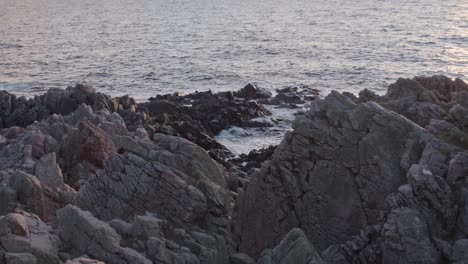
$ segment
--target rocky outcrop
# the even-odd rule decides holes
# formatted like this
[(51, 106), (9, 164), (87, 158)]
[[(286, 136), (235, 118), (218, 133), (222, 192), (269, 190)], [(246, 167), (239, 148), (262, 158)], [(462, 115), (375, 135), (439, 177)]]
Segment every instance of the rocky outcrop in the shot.
[(214, 138), (219, 132), (231, 126), (248, 127), (266, 127), (272, 124), (265, 122), (253, 121), (252, 119), (264, 116), (270, 114), (268, 110), (254, 100), (257, 96), (253, 98), (247, 97), (243, 98), (235, 97), (232, 92), (214, 93), (210, 92), (202, 92), (181, 96), (177, 94), (171, 95), (161, 95), (154, 98), (150, 98), (150, 102), (139, 104), (137, 111), (141, 111), (148, 117), (145, 124), (150, 136), (157, 133), (182, 137), (196, 144), (209, 151), (212, 157), (222, 162), (233, 155), (223, 146), (217, 142)]
[(257, 264), (278, 264), (282, 263), (307, 264), (321, 264), (323, 263), (319, 255), (309, 241), (301, 229), (295, 228), (288, 232), (288, 233), (275, 248), (263, 251), (259, 260)]
[(73, 87), (69, 87), (65, 90), (61, 89), (50, 89), (43, 95), (28, 99), (24, 97), (17, 97), (5, 91), (0, 91), (0, 128), (4, 128), (14, 126), (19, 126), (24, 127), (31, 124), (37, 120), (43, 120), (53, 113), (66, 115), (71, 113), (77, 109), (79, 105), (84, 104), (92, 106), (94, 110), (106, 109), (112, 111), (116, 111), (117, 103), (108, 96), (101, 93), (96, 93), (95, 89), (89, 86), (80, 84)]
[[(113, 99), (87, 86), (80, 85), (64, 90), (54, 89), (33, 99), (17, 98), (5, 92), (0, 93), (1, 122), (0, 139), (0, 263), (62, 263), (77, 264), (92, 263), (261, 264), (363, 263), (467, 263), (468, 215), (468, 157), (466, 129), (468, 115), (467, 86), (462, 81), (437, 76), (429, 78), (399, 79), (382, 97), (366, 89), (357, 95), (333, 92), (323, 99), (310, 96), (313, 90), (307, 87), (281, 89), (275, 97), (250, 84), (238, 92), (198, 93), (182, 96), (176, 94), (159, 96), (144, 104), (137, 104), (129, 95)], [(268, 113), (260, 103), (292, 108), (307, 101), (312, 101), (308, 111), (298, 114), (291, 130), (279, 146), (252, 152), (229, 161), (229, 152), (212, 136), (228, 126), (254, 126), (269, 125), (255, 119)]]
[[(239, 194), (234, 226), (240, 251), (257, 257), (264, 248), (274, 246), (291, 228), (300, 227), (316, 248), (324, 250), (323, 257), (330, 263), (360, 263), (363, 259), (372, 263), (437, 263), (452, 258), (446, 246), (452, 244), (454, 235), (460, 236), (460, 229), (464, 220), (463, 207), (465, 203), (462, 184), (450, 184), (451, 181), (465, 182), (466, 176), (461, 162), (464, 145), (455, 143), (463, 140), (449, 140), (425, 127), (438, 118), (456, 126), (460, 123), (449, 114), (450, 108), (435, 95), (432, 87), (426, 88), (415, 80), (400, 80), (390, 86), (388, 94), (378, 98), (378, 103), (333, 92), (324, 99), (313, 102), (309, 111), (295, 119), (293, 129), (276, 149), (271, 160), (265, 163), (260, 171), (251, 176), (251, 181), (246, 189)], [(463, 84), (447, 86), (457, 92), (463, 93)], [(416, 112), (409, 108), (420, 107)]]
[[(229, 193), (226, 188), (226, 171), (202, 148), (182, 138), (155, 133), (150, 136), (145, 129), (137, 129), (133, 132), (129, 131), (123, 118), (115, 112), (111, 113), (108, 109), (94, 110), (91, 106), (82, 104), (71, 114), (64, 116), (54, 114), (25, 128), (11, 127), (1, 131), (0, 149), (2, 162), (0, 166), (0, 214), (6, 214), (24, 210), (35, 213), (45, 222), (53, 226), (58, 225), (60, 231), (56, 237), (61, 239), (60, 247), (51, 254), (57, 261), (86, 262), (86, 256), (109, 263), (228, 263), (234, 248), (230, 235), (229, 219), (231, 208)], [(24, 250), (19, 252), (6, 250), (0, 254), (0, 260), (34, 262), (41, 261), (33, 252)], [(154, 226), (161, 226), (158, 232)], [(131, 226), (126, 232), (125, 226)]]
[(123, 263), (148, 264), (152, 262), (136, 251), (129, 248), (120, 247), (120, 242), (121, 238), (117, 232), (110, 226), (106, 223), (94, 218), (89, 212), (83, 211), (73, 205), (69, 205), (57, 211), (58, 220), (61, 230), (61, 236), (65, 244), (71, 247), (71, 251), (75, 251), (79, 254), (86, 254), (109, 263), (114, 263), (118, 264)]
[(53, 233), (51, 228), (41, 221), (38, 216), (22, 211), (18, 211), (20, 212), (7, 214), (0, 217), (0, 261), (2, 253), (4, 254), (6, 263), (21, 263), (52, 264), (59, 263), (58, 252), (59, 241), (57, 236)]
[(254, 84), (250, 83), (243, 88), (237, 92), (234, 93), (234, 96), (250, 99), (270, 98), (273, 94), (267, 90), (258, 87)]

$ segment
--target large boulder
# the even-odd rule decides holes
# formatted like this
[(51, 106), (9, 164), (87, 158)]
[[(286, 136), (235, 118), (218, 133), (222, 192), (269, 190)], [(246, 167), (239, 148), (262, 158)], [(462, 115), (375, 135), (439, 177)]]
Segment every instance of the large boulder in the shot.
[(244, 98), (249, 99), (269, 98), (272, 96), (272, 93), (262, 88), (257, 87), (255, 84), (250, 83), (245, 86), (245, 87), (234, 93), (235, 96)]
[(301, 229), (295, 228), (290, 231), (281, 241), (276, 247), (272, 249), (268, 249), (263, 252), (257, 264), (323, 264), (323, 262), (313, 246), (309, 241)]
[(138, 214), (143, 214), (147, 211), (159, 213), (181, 224), (193, 221), (209, 221), (210, 216), (223, 217), (227, 211), (227, 194), (224, 188), (225, 181), (223, 173), (219, 165), (210, 158), (206, 152), (190, 142), (175, 137), (160, 135), (155, 135), (156, 144), (149, 141), (136, 139), (128, 137), (115, 137), (115, 143), (124, 154), (113, 154), (104, 165), (103, 170), (97, 171), (96, 176), (81, 187), (78, 199), (78, 204), (103, 219), (111, 219), (115, 217), (127, 220)]
[(95, 258), (110, 263), (121, 264), (150, 264), (152, 262), (133, 249), (121, 247), (120, 244), (121, 237), (112, 227), (96, 218), (89, 212), (83, 211), (73, 205), (69, 205), (57, 211), (58, 220), (61, 230), (61, 236), (64, 243), (78, 252), (78, 254), (87, 254)]
[[(229, 234), (230, 225), (228, 217), (230, 213), (229, 197), (226, 188), (225, 173), (221, 166), (211, 159), (206, 151), (184, 139), (155, 133), (152, 141), (135, 137), (112, 135), (112, 140), (122, 154), (112, 154), (101, 169), (81, 187), (75, 203), (80, 207), (90, 211), (100, 219), (111, 220), (116, 218), (128, 221), (135, 219), (132, 236), (166, 252), (162, 255), (156, 251), (147, 252), (152, 260), (158, 259), (164, 263), (183, 263), (183, 259), (195, 260), (205, 263), (227, 263), (233, 247)], [(168, 241), (162, 236), (156, 235), (160, 231), (145, 229), (146, 224), (154, 227), (157, 223), (148, 218), (136, 217), (147, 213), (152, 213), (163, 219), (171, 229), (182, 228), (188, 237)], [(191, 249), (187, 252), (181, 249), (176, 250), (169, 245), (180, 244)], [(180, 260), (176, 255), (185, 256)]]
[(38, 216), (22, 211), (18, 211), (20, 212), (7, 214), (0, 217), (0, 248), (6, 251), (5, 256), (7, 263), (50, 264), (59, 264), (58, 251), (59, 240), (57, 236), (53, 233), (51, 228), (41, 221)]
[[(430, 167), (442, 174), (447, 173), (447, 163), (452, 152), (456, 153), (457, 149), (437, 139), (424, 129), (404, 117), (386, 109), (373, 102), (355, 104), (347, 97), (333, 91), (325, 99), (314, 102), (309, 112), (297, 117), (293, 124), (294, 131), (288, 133), (273, 155), (272, 160), (264, 165), (259, 173), (254, 175), (247, 189), (239, 196), (237, 213), (234, 225), (241, 250), (253, 256), (258, 256), (262, 249), (273, 245), (292, 228), (300, 226), (315, 246), (322, 250), (332, 244), (344, 242), (360, 232), (365, 226), (378, 223), (381, 210), (384, 206), (386, 197), (406, 182), (406, 174), (412, 164), (419, 164)], [(427, 98), (437, 100), (429, 94)]]
[(391, 212), (385, 225), (382, 231), (385, 242), (383, 243), (382, 250), (382, 263), (386, 264), (395, 263), (407, 264), (416, 263), (421, 263), (434, 264), (439, 263), (439, 254), (432, 242), (427, 224), (417, 211), (407, 208), (399, 208)]
[(71, 86), (64, 90), (55, 88), (48, 90), (45, 94), (28, 99), (24, 97), (17, 97), (5, 91), (0, 91), (0, 124), (0, 128), (5, 128), (13, 126), (18, 126), (25, 127), (31, 124), (35, 121), (39, 121), (45, 119), (50, 115), (55, 113), (65, 115), (69, 114), (76, 110), (82, 104), (90, 105), (95, 110), (105, 109), (111, 111), (117, 111), (118, 102), (112, 99), (108, 96), (101, 93), (97, 93), (94, 88), (83, 84), (78, 84), (75, 86)]
[(34, 176), (21, 171), (11, 170), (7, 170), (5, 171), (0, 171), (0, 215), (8, 213), (13, 213), (17, 209), (25, 209), (41, 217), (45, 217), (45, 197), (43, 189), (39, 180)]

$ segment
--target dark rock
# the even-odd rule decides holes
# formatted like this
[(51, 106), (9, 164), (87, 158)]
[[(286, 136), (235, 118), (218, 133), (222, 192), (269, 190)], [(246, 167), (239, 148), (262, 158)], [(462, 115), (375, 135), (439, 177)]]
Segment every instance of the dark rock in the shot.
[(137, 104), (129, 95), (112, 99), (85, 85), (49, 90), (46, 94), (30, 99), (0, 92), (0, 128), (0, 151), (0, 262), (15, 263), (147, 263), (202, 264), (255, 263), (253, 256), (261, 263), (323, 263), (314, 248), (320, 249), (325, 263), (465, 263), (468, 232), (468, 161), (466, 148), (468, 121), (467, 85), (462, 81), (436, 76), (398, 80), (383, 97), (363, 90), (358, 97), (333, 92), (321, 101), (310, 87), (290, 87), (277, 91), (286, 106), (311, 99), (310, 110), (297, 115), (292, 128), (279, 146), (256, 151), (231, 160), (229, 151), (213, 139), (216, 133), (231, 126), (245, 127), (271, 125), (254, 119), (269, 114), (261, 103), (271, 101), (253, 86), (242, 90), (250, 98), (242, 98), (229, 92), (160, 95), (143, 104)]
[(365, 89), (359, 92), (359, 101), (362, 102), (372, 101), (377, 102), (380, 100), (380, 96), (379, 96), (374, 92), (370, 90), (366, 89)]
[(276, 148), (276, 146), (269, 146), (269, 147), (257, 150), (253, 150), (247, 154), (241, 154), (238, 158), (232, 159), (229, 161), (240, 167), (243, 171), (247, 172), (253, 168), (260, 168), (263, 163), (271, 158)]
[(258, 262), (260, 264), (323, 264), (323, 262), (313, 246), (309, 241), (301, 229), (295, 228), (290, 231), (281, 241), (278, 246), (272, 249), (268, 249), (262, 252), (261, 256)]
[(150, 264), (152, 262), (139, 253), (129, 248), (124, 248), (120, 246), (120, 242), (121, 238), (117, 232), (106, 223), (94, 218), (91, 212), (83, 211), (74, 206), (69, 205), (57, 211), (58, 219), (62, 231), (61, 235), (64, 242), (71, 246), (81, 254), (88, 254), (93, 257), (103, 260), (110, 263), (121, 263)]
[(252, 99), (269, 98), (272, 96), (272, 93), (264, 89), (260, 88), (258, 88), (255, 84), (249, 83), (243, 88), (237, 92), (234, 93), (234, 97), (235, 96), (248, 99)]
[[(415, 162), (436, 170), (438, 175), (447, 174), (447, 168), (443, 166), (458, 149), (439, 140), (423, 129), (407, 119), (372, 102), (356, 105), (350, 99), (333, 91), (325, 100), (316, 101), (305, 115), (298, 116), (293, 124), (294, 131), (287, 134), (270, 161), (262, 167), (261, 172), (254, 175), (246, 191), (239, 196), (237, 216), (235, 222), (236, 232), (239, 236), (240, 250), (257, 257), (263, 248), (272, 246), (290, 229), (296, 226), (300, 226), (318, 249), (324, 249), (333, 244), (348, 240), (366, 226), (379, 223), (380, 212), (385, 206), (386, 197), (406, 182), (406, 173)], [(450, 210), (451, 202), (440, 207)], [(446, 193), (445, 186), (439, 186), (442, 193)]]
[(301, 99), (301, 97), (293, 93), (278, 93), (274, 98), (270, 100), (270, 103), (273, 104), (301, 104), (305, 103), (305, 101)]
[(454, 99), (453, 93), (463, 91), (468, 92), (468, 85), (460, 79), (455, 79), (454, 81), (449, 78), (445, 76), (439, 75), (434, 76), (430, 77), (423, 76), (415, 77), (414, 80), (427, 89), (431, 91), (435, 94), (438, 99), (444, 102), (448, 102)]
[[(19, 213), (8, 214), (4, 216), (0, 216), (0, 247), (6, 251), (5, 257), (9, 263), (21, 263), (52, 264), (59, 264), (58, 251), (58, 238), (52, 233), (50, 228), (35, 215), (24, 212), (17, 212)], [(22, 261), (31, 261), (29, 262), (20, 262)]]
[(236, 253), (232, 255), (231, 255), (229, 259), (230, 259), (230, 264), (255, 264), (256, 262), (252, 258), (245, 254), (241, 253)]

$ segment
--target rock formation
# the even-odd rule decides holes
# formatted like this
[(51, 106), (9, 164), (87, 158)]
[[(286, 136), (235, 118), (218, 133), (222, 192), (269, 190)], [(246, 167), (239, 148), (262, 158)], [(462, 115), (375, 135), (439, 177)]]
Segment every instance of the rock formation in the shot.
[[(293, 227), (300, 227), (314, 246), (322, 251), (323, 260), (332, 263), (440, 263), (457, 259), (452, 250), (458, 239), (466, 238), (463, 231), (465, 220), (465, 189), (468, 165), (463, 162), (466, 152), (464, 125), (468, 116), (463, 114), (466, 109), (457, 98), (467, 92), (467, 86), (460, 80), (452, 81), (446, 78), (437, 76), (430, 78), (400, 79), (390, 87), (385, 96), (369, 95), (368, 91), (358, 98), (333, 92), (324, 99), (313, 102), (310, 111), (296, 118), (293, 124), (293, 131), (288, 133), (275, 151), (271, 160), (265, 163), (260, 171), (254, 174), (247, 188), (239, 195), (234, 223), (234, 232), (241, 251), (257, 258), (264, 248), (275, 246)], [(441, 128), (435, 124), (443, 122), (448, 123)], [(449, 125), (455, 129), (446, 132)]]
[[(159, 95), (145, 103), (138, 104), (129, 96), (112, 98), (84, 85), (50, 90), (43, 95), (28, 99), (0, 91), (0, 263), (48, 264), (53, 263), (82, 264), (118, 263), (235, 264), (395, 263), (468, 263), (468, 102), (468, 86), (462, 81), (436, 76), (397, 80), (383, 97), (365, 89), (357, 95), (334, 92), (319, 100), (314, 90), (307, 87), (281, 89), (275, 96), (251, 84), (236, 92)], [(228, 150), (214, 139), (215, 134), (230, 126), (264, 126), (271, 125), (254, 119), (269, 113), (263, 104), (292, 108), (311, 100), (309, 110), (297, 116), (281, 144), (232, 159)]]

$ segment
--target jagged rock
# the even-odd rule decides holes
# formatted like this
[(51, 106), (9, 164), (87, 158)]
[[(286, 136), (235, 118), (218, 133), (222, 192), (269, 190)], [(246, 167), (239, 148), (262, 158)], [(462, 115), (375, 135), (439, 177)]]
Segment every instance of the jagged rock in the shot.
[(36, 164), (34, 169), (34, 173), (41, 183), (54, 190), (60, 190), (64, 188), (63, 176), (61, 170), (56, 161), (56, 156), (55, 152), (44, 155)]
[(253, 259), (249, 256), (245, 254), (241, 253), (234, 253), (236, 254), (232, 254), (229, 259), (230, 259), (230, 264), (254, 264), (256, 263), (254, 259)]
[(106, 223), (101, 221), (93, 216), (90, 212), (83, 211), (73, 205), (69, 205), (57, 211), (58, 220), (61, 230), (61, 236), (64, 242), (71, 246), (72, 250), (76, 250), (80, 254), (87, 254), (97, 259), (116, 264), (123, 263), (143, 263), (148, 264), (152, 262), (136, 251), (129, 248), (124, 248), (120, 246), (120, 242), (121, 238), (115, 230)]
[(4, 91), (0, 92), (0, 108), (2, 111), (0, 115), (0, 128), (4, 128), (14, 126), (18, 126), (25, 127), (31, 124), (35, 121), (39, 121), (45, 119), (50, 115), (56, 113), (66, 115), (72, 113), (80, 105), (84, 103), (89, 105), (95, 110), (106, 109), (110, 111), (116, 111), (115, 101), (111, 100), (109, 96), (100, 93), (96, 93), (95, 89), (89, 86), (80, 84), (73, 87), (69, 87), (65, 90), (59, 89), (49, 89), (45, 94), (29, 99), (22, 97), (19, 98)]
[(41, 221), (38, 216), (25, 212), (11, 213), (4, 216), (0, 216), (0, 247), (6, 251), (5, 257), (8, 263), (25, 263), (50, 264), (59, 263), (58, 254), (58, 240), (56, 236), (50, 232), (51, 228)]
[(44, 193), (39, 180), (35, 177), (21, 171), (8, 170), (6, 171), (0, 171), (0, 215), (15, 211), (16, 208), (23, 208), (40, 216), (41, 217), (45, 217)]
[[(152, 142), (126, 136), (112, 135), (112, 140), (122, 154), (112, 154), (105, 163), (103, 170), (97, 171), (94, 177), (81, 186), (77, 199), (77, 205), (92, 212), (101, 219), (108, 220), (118, 218), (128, 221), (147, 212), (156, 214), (158, 218), (164, 219), (171, 226), (183, 227), (187, 230), (195, 229), (200, 231), (204, 230), (217, 242), (205, 245), (208, 240), (199, 242), (195, 240), (196, 244), (200, 244), (197, 256), (202, 263), (226, 263), (232, 247), (227, 231), (229, 227), (227, 216), (229, 211), (228, 194), (224, 188), (226, 184), (224, 173), (220, 166), (201, 148), (183, 139), (159, 134), (155, 134)], [(161, 230), (159, 220), (147, 214), (147, 217), (137, 217), (130, 231), (125, 231), (126, 226), (113, 221), (113, 225), (119, 225), (121, 230), (135, 235), (140, 234), (139, 239), (148, 239), (148, 244), (151, 237), (156, 237), (164, 243), (160, 246), (165, 249), (167, 241), (161, 239)], [(182, 254), (180, 250), (175, 252), (171, 249), (169, 255)], [(149, 226), (154, 227), (152, 232), (148, 230)], [(163, 256), (154, 255), (154, 260)], [(194, 259), (189, 255), (186, 259)]]
[(413, 208), (417, 208), (420, 213), (424, 216), (424, 220), (431, 226), (431, 232), (433, 236), (446, 237), (455, 229), (457, 209), (455, 206), (455, 199), (449, 186), (441, 177), (433, 175), (430, 170), (415, 164), (410, 169), (407, 175), (408, 181), (413, 191), (408, 195), (402, 194), (405, 199), (405, 203)]
[(239, 166), (243, 171), (248, 172), (253, 168), (260, 168), (263, 163), (271, 158), (276, 148), (276, 146), (269, 146), (269, 147), (257, 150), (253, 150), (251, 151), (247, 154), (241, 154), (238, 158), (234, 159), (232, 159), (229, 161)]
[[(198, 264), (203, 263), (198, 260), (187, 248), (183, 249), (181, 253), (180, 248), (175, 249), (170, 246), (164, 241), (158, 238), (152, 237), (147, 241), (148, 254), (150, 258), (156, 263), (167, 264)], [(172, 250), (176, 250), (175, 252)]]
[(403, 264), (418, 263), (441, 263), (438, 261), (439, 255), (431, 241), (427, 225), (422, 217), (414, 210), (407, 208), (400, 208), (391, 212), (385, 225), (382, 232), (384, 237), (382, 263), (399, 263)]
[(71, 163), (75, 160), (78, 161), (86, 161), (99, 168), (102, 168), (104, 163), (108, 158), (111, 153), (116, 153), (117, 149), (105, 132), (101, 129), (88, 122), (79, 123), (77, 131), (71, 135), (65, 142), (67, 145), (64, 149), (75, 153), (75, 155), (68, 156), (67, 153), (63, 153)]
[(464, 132), (455, 125), (449, 122), (442, 120), (436, 120), (432, 119), (428, 125), (427, 130), (439, 138), (453, 145), (462, 147), (463, 148), (468, 149), (468, 134)]
[(323, 262), (313, 246), (309, 241), (301, 229), (295, 228), (290, 231), (281, 241), (278, 246), (277, 246), (271, 250), (265, 250), (258, 261), (259, 264), (322, 264)]
[(452, 122), (460, 128), (463, 128), (468, 125), (468, 109), (467, 109), (459, 104), (455, 104), (449, 111), (449, 115), (447, 119), (452, 120)]
[(28, 173), (33, 173), (35, 163), (32, 154), (32, 145), (27, 145), (23, 143), (17, 142), (13, 142), (4, 146), (0, 150), (0, 170), (11, 169), (18, 169)]
[(453, 261), (453, 264), (459, 264), (468, 263), (468, 239), (464, 239), (456, 241), (453, 247), (452, 257), (451, 257)]
[(5, 263), (8, 264), (38, 264), (37, 259), (33, 254), (29, 253), (13, 253), (9, 252), (5, 254)]
[(301, 99), (302, 98), (294, 93), (288, 94), (290, 93), (278, 93), (276, 96), (269, 101), (272, 104), (301, 104), (305, 103), (305, 101)]
[(450, 151), (455, 149), (435, 139), (425, 130), (401, 116), (385, 109), (372, 102), (357, 105), (345, 96), (333, 92), (323, 100), (316, 101), (311, 105), (311, 110), (302, 116), (298, 116), (293, 124), (294, 131), (287, 134), (268, 164), (264, 165), (260, 173), (253, 176), (247, 190), (239, 196), (237, 219), (235, 221), (236, 231), (239, 235), (240, 249), (254, 256), (258, 255), (261, 249), (270, 246), (290, 229), (299, 225), (318, 248), (323, 249), (331, 244), (345, 241), (366, 225), (376, 223), (386, 196), (395, 190), (405, 182), (406, 171), (415, 163), (434, 163), (438, 154), (441, 162), (445, 162)]
[(465, 183), (465, 186), (461, 188), (460, 192), (460, 196), (459, 203), (460, 211), (457, 220), (458, 237), (467, 237), (468, 235), (468, 189)]
[(414, 80), (427, 89), (433, 91), (436, 96), (437, 96), (439, 100), (446, 102), (453, 100), (453, 93), (463, 91), (468, 91), (468, 85), (458, 78), (453, 81), (449, 78), (445, 76), (440, 75), (436, 75), (431, 77), (427, 77), (423, 76), (415, 77)]
[[(80, 189), (79, 200), (80, 206), (90, 210), (103, 219), (110, 219), (117, 217), (124, 219), (149, 211), (162, 214), (166, 217), (181, 224), (206, 217), (208, 203), (214, 206), (209, 210), (215, 214), (221, 214), (226, 203), (225, 195), (223, 188), (215, 183), (223, 184), (223, 176), (217, 164), (212, 161), (204, 164), (199, 161), (210, 160), (208, 154), (204, 153), (205, 158), (197, 158), (197, 153), (189, 149), (197, 147), (185, 141), (188, 146), (184, 147), (176, 142), (180, 139), (173, 138), (172, 145), (168, 144), (167, 148), (174, 147), (174, 154), (150, 142), (140, 142), (127, 138), (121, 138), (118, 144), (127, 152), (122, 155), (113, 155), (106, 164), (103, 171), (98, 171), (95, 177)], [(119, 183), (125, 181), (125, 186)], [(154, 160), (151, 163), (145, 160)], [(138, 156), (131, 153), (138, 153)]]
[(129, 232), (131, 232), (133, 236), (139, 237), (143, 240), (147, 239), (150, 237), (163, 237), (163, 225), (165, 221), (159, 219), (152, 215), (147, 214), (143, 216), (135, 216), (134, 221)]
[[(79, 85), (62, 90), (56, 89), (31, 99), (0, 92), (0, 128), (9, 127), (0, 131), (0, 216), (0, 262), (23, 263), (59, 263), (58, 247), (61, 260), (73, 263), (88, 263), (86, 254), (95, 259), (90, 263), (206, 263), (210, 264), (253, 263), (249, 255), (257, 258), (266, 247), (278, 246), (263, 253), (260, 263), (307, 263), (307, 256), (321, 262), (312, 245), (319, 249), (326, 249), (322, 254), (327, 263), (465, 263), (464, 249), (468, 231), (468, 193), (466, 145), (468, 132), (468, 87), (463, 81), (434, 76), (430, 77), (398, 80), (383, 97), (366, 90), (358, 97), (333, 92), (324, 100), (314, 100), (308, 112), (299, 114), (291, 130), (277, 150), (269, 149), (229, 162), (229, 152), (212, 137), (227, 126), (267, 126), (252, 119), (268, 113), (258, 102), (267, 103), (270, 99), (247, 86), (245, 99), (228, 92), (218, 93), (204, 92), (181, 96), (177, 94), (159, 96), (147, 103), (138, 104), (129, 96), (112, 99), (87, 86)], [(294, 87), (278, 91), (280, 101), (297, 103), (314, 99)], [(68, 206), (58, 211), (61, 243), (51, 229), (57, 224), (54, 212), (70, 202), (80, 207)], [(233, 221), (230, 212), (234, 204), (237, 208)], [(205, 150), (179, 137), (180, 136), (202, 146)], [(299, 225), (303, 231), (288, 231)], [(66, 182), (80, 190), (77, 194)], [(212, 159), (222, 162), (229, 172)], [(248, 254), (235, 253), (235, 248)], [(20, 210), (34, 212), (38, 217)], [(231, 221), (235, 224), (231, 235)]]
[(401, 114), (418, 124), (424, 127), (429, 123), (431, 119), (443, 119), (447, 112), (442, 105), (442, 104), (432, 91), (428, 90), (414, 80), (399, 78), (397, 82), (389, 86), (387, 94), (381, 98), (380, 103), (382, 106)]
[(269, 111), (253, 100), (242, 99), (238, 98), (232, 98), (223, 93), (214, 94), (210, 91), (204, 92), (195, 93), (183, 96), (175, 95), (161, 95), (154, 98), (150, 98), (150, 102), (141, 104), (140, 103), (138, 111), (147, 112), (150, 117), (145, 123), (152, 126), (157, 133), (179, 136), (183, 137), (199, 145), (207, 150), (217, 149), (229, 152), (212, 138), (221, 131), (231, 126), (249, 127), (256, 126), (271, 126), (265, 122), (252, 121), (253, 118), (261, 117), (270, 114)]
[(260, 88), (259, 88), (254, 84), (249, 83), (243, 88), (237, 92), (234, 93), (234, 96), (250, 99), (269, 98), (272, 96), (272, 93), (264, 89)]
[(84, 170), (89, 170), (94, 171), (104, 166), (104, 162), (108, 159), (111, 154), (117, 152), (117, 148), (106, 133), (100, 128), (87, 121), (83, 121), (79, 123), (77, 130), (68, 135), (66, 139), (62, 142), (60, 154), (64, 161), (64, 169), (69, 172), (67, 182), (70, 184), (74, 185), (82, 178), (87, 176), (80, 176), (87, 173), (85, 172), (79, 173)]
[(68, 260), (64, 263), (67, 264), (105, 264), (105, 262), (99, 261), (94, 259), (90, 259), (85, 257), (80, 257), (72, 260)]
[[(379, 102), (380, 98), (376, 93), (366, 88), (365, 89), (359, 92), (359, 100), (355, 100), (357, 101), (364, 102), (370, 101)], [(354, 99), (353, 101), (355, 101)]]

